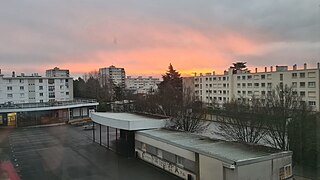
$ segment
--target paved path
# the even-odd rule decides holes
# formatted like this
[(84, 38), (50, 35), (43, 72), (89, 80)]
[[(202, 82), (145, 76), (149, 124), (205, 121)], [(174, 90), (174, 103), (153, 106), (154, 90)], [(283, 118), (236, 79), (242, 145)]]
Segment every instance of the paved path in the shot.
[(106, 149), (93, 142), (84, 134), (82, 130), (68, 125), (62, 126), (36, 128), (0, 129), (0, 161), (9, 160), (16, 169), (21, 179), (44, 179), (48, 180), (53, 179), (70, 179), (85, 180), (89, 179), (120, 180), (134, 179), (145, 180), (169, 180), (178, 178), (139, 160), (134, 158), (126, 158)]

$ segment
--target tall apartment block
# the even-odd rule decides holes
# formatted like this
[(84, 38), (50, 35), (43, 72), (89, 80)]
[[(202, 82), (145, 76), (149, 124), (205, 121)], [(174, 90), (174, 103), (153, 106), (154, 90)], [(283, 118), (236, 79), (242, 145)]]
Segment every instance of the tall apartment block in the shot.
[(100, 83), (102, 86), (107, 84), (111, 82), (123, 88), (125, 88), (125, 72), (124, 68), (118, 68), (112, 65), (109, 67), (101, 68), (99, 69), (99, 73)]
[(153, 92), (157, 91), (158, 87), (158, 85), (161, 82), (159, 78), (155, 78), (151, 76), (147, 77), (138, 76), (137, 78), (129, 76), (126, 78), (126, 89), (133, 91), (134, 94), (148, 94), (149, 92)]
[(191, 77), (183, 78), (184, 89), (189, 89), (195, 97), (210, 106), (214, 102), (221, 105), (233, 99), (245, 98), (249, 99), (254, 96), (259, 97), (267, 94), (278, 85), (287, 85), (294, 88), (295, 92), (303, 98), (301, 99), (314, 108), (314, 110), (320, 111), (319, 105), (320, 101), (319, 97), (320, 85), (320, 63), (318, 63), (316, 68), (308, 68), (306, 62), (302, 68), (298, 68), (295, 64), (290, 70), (288, 66), (272, 66), (268, 69), (266, 66), (263, 72), (258, 72), (257, 67), (253, 73), (248, 70), (235, 70), (231, 68), (220, 75), (213, 73), (202, 74)]
[(46, 77), (69, 77), (70, 75), (69, 70), (65, 69), (60, 69), (57, 67), (55, 67), (55, 68), (47, 70), (46, 71)]

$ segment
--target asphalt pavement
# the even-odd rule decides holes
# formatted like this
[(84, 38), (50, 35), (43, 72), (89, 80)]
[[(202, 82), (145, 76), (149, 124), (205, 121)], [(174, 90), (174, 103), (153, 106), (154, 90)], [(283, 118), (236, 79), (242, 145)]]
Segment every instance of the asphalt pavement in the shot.
[[(127, 158), (115, 153), (96, 143), (92, 142), (89, 131), (85, 131), (80, 127), (75, 127), (68, 125), (61, 126), (34, 128), (0, 129), (0, 162), (10, 162), (13, 166), (18, 176), (22, 179), (47, 179), (45, 180), (67, 179), (88, 180), (86, 179), (123, 180), (171, 180), (179, 178), (149, 164), (135, 158)], [(0, 171), (0, 180), (2, 177)]]

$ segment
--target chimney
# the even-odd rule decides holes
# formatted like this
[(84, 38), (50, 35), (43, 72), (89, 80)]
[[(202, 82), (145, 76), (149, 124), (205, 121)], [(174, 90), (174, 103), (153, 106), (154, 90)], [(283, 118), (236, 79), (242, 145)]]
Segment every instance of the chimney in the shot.
[(274, 71), (273, 70), (273, 66), (270, 66), (270, 72)]
[[(320, 69), (320, 63), (318, 61), (317, 66), (317, 68)], [(1, 68), (0, 70), (0, 75), (1, 73)]]
[(293, 66), (293, 70), (297, 70), (297, 64), (294, 64)]
[(12, 77), (15, 77), (15, 72), (13, 71), (12, 73)]
[(265, 67), (265, 72), (267, 72), (267, 67)]
[(307, 67), (307, 63), (304, 63), (304, 68), (306, 71)]
[(255, 73), (257, 73), (258, 69), (259, 68), (255, 68)]
[(212, 75), (215, 75), (215, 71), (213, 71)]

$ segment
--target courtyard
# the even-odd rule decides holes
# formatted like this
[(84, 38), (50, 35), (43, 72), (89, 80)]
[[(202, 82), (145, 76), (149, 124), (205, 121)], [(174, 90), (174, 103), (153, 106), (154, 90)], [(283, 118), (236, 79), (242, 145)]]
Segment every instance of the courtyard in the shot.
[[(92, 141), (91, 131), (85, 131), (80, 127), (74, 127), (70, 125), (62, 125), (60, 126), (34, 128), (0, 129), (0, 164), (8, 163), (12, 165), (14, 173), (21, 179), (97, 179), (120, 180), (134, 179), (145, 180), (153, 179), (154, 180), (169, 180), (178, 178), (161, 170), (143, 162), (135, 158), (129, 158), (119, 155)], [(2, 171), (0, 165), (0, 179), (10, 176)]]

